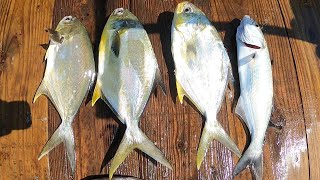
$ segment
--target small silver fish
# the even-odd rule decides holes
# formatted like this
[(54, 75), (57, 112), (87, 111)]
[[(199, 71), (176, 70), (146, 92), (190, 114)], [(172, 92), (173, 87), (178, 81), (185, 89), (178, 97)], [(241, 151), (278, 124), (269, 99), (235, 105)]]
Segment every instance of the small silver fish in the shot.
[(199, 170), (207, 149), (211, 141), (215, 139), (222, 143), (237, 155), (241, 156), (240, 151), (219, 123), (217, 119), (217, 115), (220, 109), (225, 96), (225, 91), (228, 81), (232, 76), (232, 72), (229, 58), (219, 34), (203, 12), (191, 3), (187, 2), (178, 3), (174, 16), (172, 27), (172, 50), (175, 66), (176, 85), (178, 93), (178, 97), (181, 103), (183, 102), (183, 97), (187, 96), (206, 119), (197, 153), (197, 167)]
[(140, 119), (155, 84), (160, 84), (164, 91), (164, 86), (152, 46), (147, 34), (143, 27), (136, 17), (129, 11), (122, 8), (118, 8), (113, 11), (108, 20), (104, 28), (101, 39), (99, 49), (99, 64), (97, 82), (93, 95), (92, 106), (100, 97), (111, 108), (121, 122), (126, 125), (126, 130), (123, 138), (115, 155), (112, 160), (109, 172), (109, 178), (111, 179), (118, 166), (122, 163), (130, 152), (136, 148), (144, 152), (157, 161), (171, 169), (171, 165), (161, 152), (138, 127)]
[(250, 132), (251, 138), (251, 142), (247, 150), (246, 150), (236, 166), (233, 174), (236, 175), (246, 168), (247, 165), (251, 165), (255, 179), (262, 179), (263, 175), (263, 143), (266, 131), (270, 118), (273, 105), (273, 88), (272, 71), (268, 48), (262, 32), (257, 23), (247, 15), (243, 17), (240, 25), (237, 29), (236, 39), (237, 43), (238, 67), (240, 82), (240, 86), (241, 92), (235, 111), (246, 124)]
[(50, 30), (50, 44), (45, 56), (46, 62), (47, 62), (44, 77), (35, 95), (33, 102), (42, 94), (47, 96), (54, 105), (58, 112), (62, 120), (62, 122), (45, 145), (40, 154), (39, 159), (51, 151), (55, 147), (62, 142), (64, 143), (71, 168), (73, 174), (75, 170), (76, 161), (75, 152), (74, 136), (72, 127), (72, 123), (91, 85), (92, 85), (95, 74), (95, 67), (92, 46), (86, 30), (85, 28), (77, 18), (70, 16), (65, 16), (59, 23), (55, 30)]

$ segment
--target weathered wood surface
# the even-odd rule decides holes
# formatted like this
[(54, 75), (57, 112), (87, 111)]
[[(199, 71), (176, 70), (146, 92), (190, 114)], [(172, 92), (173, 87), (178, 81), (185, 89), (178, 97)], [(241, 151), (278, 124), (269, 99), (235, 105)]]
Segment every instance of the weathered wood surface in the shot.
[(46, 157), (41, 161), (37, 161), (38, 154), (48, 137), (48, 105), (47, 100), (42, 99), (35, 104), (32, 104), (33, 95), (37, 87), (43, 76), (43, 69), (44, 65), (43, 60), (44, 51), (40, 44), (46, 42), (48, 38), (45, 28), (49, 27), (52, 21), (54, 0), (37, 0), (33, 1), (29, 0), (24, 1), (6, 0), (0, 0), (0, 84), (0, 173), (0, 179), (45, 179), (49, 176), (48, 163), (48, 158)]
[[(141, 129), (162, 150), (173, 165), (173, 171), (169, 170), (138, 151), (133, 151), (115, 174), (128, 175), (144, 179), (232, 179), (232, 170), (239, 159), (218, 142), (212, 142), (200, 170), (196, 171), (196, 154), (203, 121), (198, 112), (188, 103), (181, 105), (176, 100), (176, 92), (174, 78), (174, 68), (170, 47), (170, 28), (174, 9), (180, 1), (166, 0), (74, 0), (28, 1), (0, 0), (0, 101), (0, 179), (72, 179), (65, 151), (62, 144), (38, 162), (37, 156), (46, 141), (61, 121), (53, 105), (42, 96), (34, 105), (32, 99), (36, 89), (42, 78), (45, 66), (43, 62), (44, 50), (38, 45), (48, 43), (48, 35), (45, 31), (46, 28), (54, 28), (65, 14), (79, 17), (87, 29), (93, 44), (96, 58), (99, 41), (102, 30), (109, 14), (117, 7), (129, 8), (142, 22), (150, 37), (168, 92), (167, 97), (160, 93), (152, 96), (141, 119)], [(262, 25), (271, 55), (274, 81), (275, 109), (271, 120), (283, 129), (270, 128), (267, 132), (264, 149), (264, 179), (319, 179), (320, 157), (317, 148), (320, 141), (320, 108), (320, 3), (316, 0), (305, 1), (291, 0), (252, 1), (246, 0), (196, 0), (192, 2), (206, 13), (221, 34), (233, 65), (234, 76), (237, 80), (235, 32), (240, 19), (247, 13)], [(74, 179), (89, 178), (100, 173), (107, 174), (109, 166), (107, 162), (111, 159), (122, 136), (125, 127), (120, 125), (108, 107), (101, 100), (93, 107), (89, 104), (83, 103), (73, 125), (76, 139), (77, 165)], [(239, 85), (238, 80), (227, 95), (218, 118), (242, 151), (248, 141), (242, 124), (233, 112), (233, 106), (239, 95)], [(251, 175), (248, 169), (234, 179), (250, 179)]]

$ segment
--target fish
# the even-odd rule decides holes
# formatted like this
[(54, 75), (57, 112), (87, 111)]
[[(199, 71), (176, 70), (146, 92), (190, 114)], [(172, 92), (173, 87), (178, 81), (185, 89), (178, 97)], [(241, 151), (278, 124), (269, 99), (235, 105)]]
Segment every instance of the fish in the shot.
[(197, 167), (199, 170), (207, 150), (212, 140), (217, 140), (228, 148), (238, 156), (240, 157), (241, 153), (236, 145), (225, 131), (217, 119), (217, 115), (220, 109), (225, 96), (225, 93), (228, 82), (233, 76), (230, 61), (227, 52), (217, 31), (203, 12), (193, 4), (185, 1), (177, 5), (174, 15), (171, 31), (171, 36), (172, 44), (171, 48), (175, 67), (176, 86), (179, 101), (182, 105), (184, 96), (186, 96), (206, 119), (203, 129), (197, 153)]
[(95, 76), (95, 68), (93, 51), (90, 39), (86, 30), (80, 20), (72, 16), (65, 16), (58, 24), (55, 30), (49, 30), (50, 43), (45, 55), (46, 67), (44, 76), (34, 96), (33, 103), (37, 100), (39, 96), (44, 95), (52, 102), (59, 114), (62, 121), (51, 137), (44, 146), (39, 156), (39, 160), (54, 148), (61, 143), (64, 143), (72, 172), (74, 174), (76, 164), (75, 147), (74, 136), (72, 127), (72, 123), (84, 99), (87, 95), (90, 88), (93, 84)]
[(106, 103), (121, 122), (126, 125), (125, 133), (117, 150), (111, 162), (109, 173), (110, 180), (118, 167), (122, 163), (130, 152), (135, 149), (140, 150), (170, 169), (172, 168), (169, 162), (163, 154), (145, 134), (140, 130), (139, 125), (140, 118), (144, 110), (153, 89), (158, 84), (165, 93), (165, 88), (153, 49), (147, 33), (144, 29), (138, 18), (127, 9), (121, 8), (117, 8), (111, 14), (104, 28), (99, 46), (99, 59), (97, 80), (92, 100), (92, 105), (94, 105), (98, 99), (102, 99)]
[(251, 142), (234, 169), (234, 175), (238, 174), (250, 164), (255, 179), (262, 179), (263, 175), (263, 147), (264, 139), (272, 111), (273, 105), (273, 87), (272, 70), (270, 57), (267, 44), (260, 27), (250, 16), (245, 15), (237, 29), (236, 38), (237, 45), (238, 67), (240, 86), (240, 95), (235, 110), (236, 114), (243, 120), (248, 128), (251, 138)]

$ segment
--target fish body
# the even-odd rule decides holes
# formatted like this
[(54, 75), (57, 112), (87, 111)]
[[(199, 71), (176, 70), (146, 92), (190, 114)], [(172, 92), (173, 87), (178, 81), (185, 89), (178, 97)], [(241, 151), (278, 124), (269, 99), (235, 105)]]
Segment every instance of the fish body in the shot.
[(174, 16), (172, 27), (172, 51), (175, 67), (176, 84), (178, 93), (178, 97), (181, 103), (183, 102), (183, 97), (187, 96), (188, 98), (206, 118), (206, 120), (198, 149), (197, 158), (197, 168), (199, 169), (205, 155), (205, 153), (211, 141), (215, 139), (219, 141), (239, 156), (241, 154), (237, 147), (222, 127), (217, 120), (217, 115), (225, 96), (225, 92), (228, 80), (232, 75), (230, 61), (228, 55), (218, 32), (207, 18), (203, 12), (194, 5), (188, 2), (181, 2), (177, 7)]
[(155, 84), (159, 84), (164, 88), (157, 62), (151, 43), (146, 32), (141, 24), (135, 16), (129, 11), (122, 8), (117, 8), (110, 16), (104, 28), (99, 47), (99, 66), (97, 81), (93, 97), (92, 105), (100, 98), (111, 108), (121, 122), (126, 125), (126, 131), (118, 149), (111, 163), (109, 174), (110, 180), (118, 167), (125, 159), (128, 154), (135, 148), (139, 149), (147, 154), (157, 161), (171, 169), (171, 165), (161, 152), (147, 137), (138, 127), (140, 119)]
[(72, 123), (91, 85), (92, 85), (95, 74), (95, 70), (93, 53), (91, 43), (85, 28), (77, 18), (70, 16), (65, 16), (59, 23), (55, 30), (50, 30), (50, 43), (45, 56), (46, 62), (46, 70), (42, 81), (35, 94), (34, 101), (42, 94), (47, 96), (54, 105), (58, 112), (62, 120), (62, 122), (43, 148), (39, 156), (39, 160), (41, 158), (62, 142), (63, 142), (66, 148), (68, 157), (72, 171), (74, 174), (75, 166), (75, 150), (74, 137), (72, 127)]
[(261, 30), (255, 21), (246, 15), (242, 20), (240, 25), (237, 30), (236, 38), (237, 44), (238, 66), (241, 93), (235, 110), (247, 126), (251, 136), (251, 142), (247, 150), (246, 150), (236, 166), (234, 172), (235, 175), (241, 172), (248, 165), (252, 166), (253, 173), (256, 179), (262, 179), (263, 171), (263, 144), (265, 133), (269, 123), (273, 104), (273, 86), (271, 62), (267, 45)]

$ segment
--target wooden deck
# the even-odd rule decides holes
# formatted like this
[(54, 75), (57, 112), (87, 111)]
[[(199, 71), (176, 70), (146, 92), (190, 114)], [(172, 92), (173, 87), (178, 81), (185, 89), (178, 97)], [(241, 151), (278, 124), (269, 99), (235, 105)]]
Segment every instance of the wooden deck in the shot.
[[(165, 154), (175, 168), (171, 171), (152, 160), (141, 152), (133, 151), (115, 174), (128, 175), (144, 179), (232, 179), (232, 172), (238, 158), (218, 142), (212, 142), (200, 171), (196, 171), (196, 154), (203, 121), (198, 112), (186, 103), (182, 105), (176, 101), (176, 93), (174, 79), (174, 70), (170, 47), (170, 29), (173, 12), (178, 1), (170, 0), (29, 0), (0, 0), (0, 173), (0, 179), (72, 179), (65, 151), (62, 144), (38, 162), (38, 153), (61, 121), (52, 104), (43, 96), (34, 105), (32, 102), (34, 94), (42, 78), (45, 67), (43, 60), (45, 51), (40, 45), (48, 42), (47, 28), (55, 28), (60, 19), (66, 15), (73, 15), (81, 19), (89, 32), (96, 55), (102, 30), (109, 14), (117, 7), (129, 8), (145, 26), (150, 38), (167, 87), (171, 90), (166, 97), (159, 92), (157, 96), (152, 95), (141, 121), (141, 128), (146, 134)], [(221, 34), (233, 65), (234, 74), (237, 81), (235, 31), (240, 19), (247, 13), (262, 25), (271, 55), (274, 81), (275, 107), (272, 119), (281, 129), (269, 128), (265, 139), (264, 154), (264, 179), (320, 179), (320, 152), (319, 148), (320, 138), (320, 0), (255, 0), (197, 0), (192, 2), (203, 10), (213, 22)], [(110, 160), (123, 133), (124, 127), (118, 124), (107, 105), (100, 101), (93, 107), (84, 103), (73, 125), (76, 139), (77, 165), (74, 179), (91, 178), (99, 174), (102, 166), (101, 174), (108, 174)], [(232, 107), (239, 94), (238, 80), (232, 92), (234, 98), (227, 96), (220, 113), (219, 120), (240, 148), (244, 149), (247, 139), (241, 123), (232, 111)], [(234, 179), (250, 179), (251, 175), (248, 169)]]

